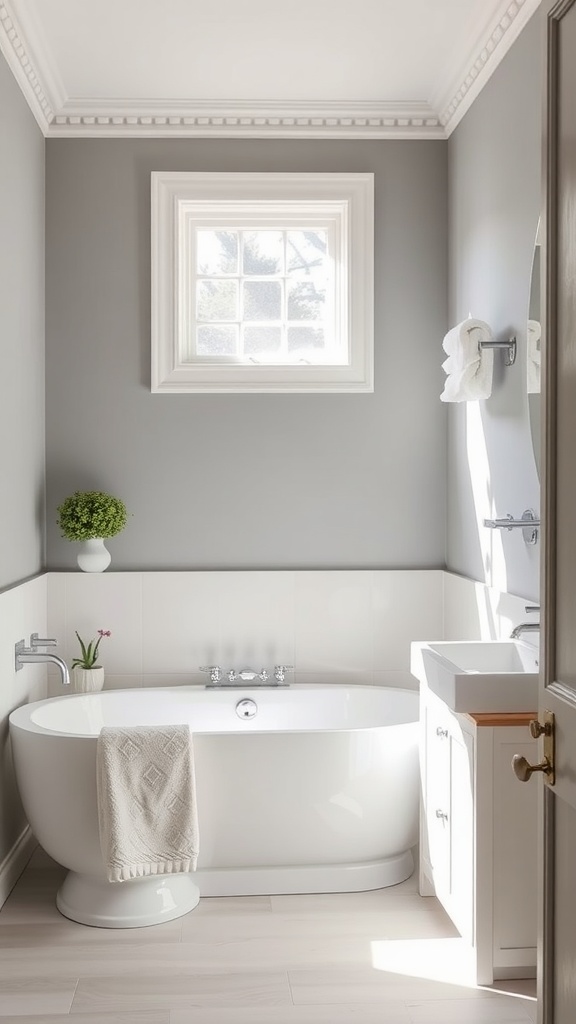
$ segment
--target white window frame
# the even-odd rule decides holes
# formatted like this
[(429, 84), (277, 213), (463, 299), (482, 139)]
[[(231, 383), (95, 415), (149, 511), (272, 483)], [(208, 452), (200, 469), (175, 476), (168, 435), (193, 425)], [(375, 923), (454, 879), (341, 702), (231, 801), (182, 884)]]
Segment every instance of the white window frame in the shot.
[[(373, 173), (255, 173), (153, 172), (151, 181), (152, 269), (152, 364), (151, 387), (153, 393), (318, 392), (373, 392), (374, 218)], [(305, 364), (259, 364), (202, 358), (191, 362), (187, 353), (191, 327), (190, 234), (196, 225), (215, 226), (228, 212), (228, 222), (241, 229), (253, 222), (269, 228), (280, 223), (298, 228), (320, 220), (336, 234), (336, 251), (343, 254), (336, 267), (336, 331), (347, 355), (345, 363)]]

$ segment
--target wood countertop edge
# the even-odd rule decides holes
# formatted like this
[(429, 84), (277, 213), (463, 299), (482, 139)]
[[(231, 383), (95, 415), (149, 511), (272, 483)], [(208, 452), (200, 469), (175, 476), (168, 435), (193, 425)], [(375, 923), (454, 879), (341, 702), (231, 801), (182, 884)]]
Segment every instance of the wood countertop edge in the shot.
[(472, 721), (479, 727), (492, 727), (505, 726), (510, 727), (528, 725), (531, 720), (537, 718), (538, 714), (536, 710), (532, 712), (498, 713), (467, 713), (465, 717)]

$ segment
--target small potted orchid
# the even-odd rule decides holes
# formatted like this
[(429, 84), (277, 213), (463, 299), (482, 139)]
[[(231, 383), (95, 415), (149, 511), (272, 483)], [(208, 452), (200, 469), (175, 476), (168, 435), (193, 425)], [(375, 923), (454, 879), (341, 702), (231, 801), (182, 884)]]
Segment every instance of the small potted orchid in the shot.
[(100, 645), (103, 638), (112, 636), (110, 630), (99, 629), (97, 637), (87, 642), (82, 639), (77, 631), (75, 631), (80, 647), (80, 656), (73, 659), (72, 664), (72, 680), (74, 692), (93, 692), (101, 690), (104, 684), (104, 668), (97, 664)]

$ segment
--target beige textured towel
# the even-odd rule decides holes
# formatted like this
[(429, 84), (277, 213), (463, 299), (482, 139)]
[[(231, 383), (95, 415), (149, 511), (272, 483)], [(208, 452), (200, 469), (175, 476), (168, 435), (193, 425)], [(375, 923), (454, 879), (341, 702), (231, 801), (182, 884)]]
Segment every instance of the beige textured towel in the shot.
[(110, 881), (121, 881), (149, 875), (191, 871), (195, 870), (198, 853), (198, 831), (192, 737), (188, 725), (123, 727), (104, 727), (99, 736), (97, 748), (97, 778), (99, 822), (101, 847)]

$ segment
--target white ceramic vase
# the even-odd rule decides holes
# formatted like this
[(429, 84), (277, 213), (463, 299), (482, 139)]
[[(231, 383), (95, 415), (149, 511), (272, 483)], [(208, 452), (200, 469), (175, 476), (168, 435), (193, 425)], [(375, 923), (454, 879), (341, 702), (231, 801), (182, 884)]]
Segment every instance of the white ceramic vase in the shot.
[(80, 569), (85, 572), (102, 572), (107, 568), (111, 561), (111, 557), (110, 553), (106, 547), (102, 538), (92, 538), (81, 542), (77, 560)]
[(103, 689), (104, 682), (104, 668), (100, 666), (95, 667), (91, 669), (87, 669), (77, 666), (72, 669), (71, 688), (72, 692), (77, 693), (82, 693), (97, 692)]

